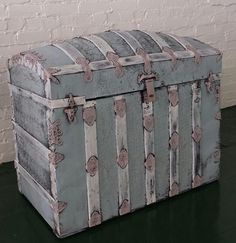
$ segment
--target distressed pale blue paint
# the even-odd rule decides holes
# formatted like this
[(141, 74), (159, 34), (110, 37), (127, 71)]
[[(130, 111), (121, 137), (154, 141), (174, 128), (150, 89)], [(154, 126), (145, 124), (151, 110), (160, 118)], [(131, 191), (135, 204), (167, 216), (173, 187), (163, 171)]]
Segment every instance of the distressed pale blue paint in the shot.
[(17, 134), (16, 138), (18, 147), (17, 149), (18, 153), (19, 165), (20, 163), (28, 173), (31, 174), (34, 179), (43, 187), (50, 193), (51, 193), (51, 186), (50, 175), (49, 166), (48, 155), (46, 154), (42, 151), (27, 137), (22, 134)]
[[(216, 113), (220, 111), (219, 103), (217, 102), (214, 89), (210, 92), (208, 92), (204, 83), (203, 82), (201, 86), (202, 102), (201, 116), (202, 130), (202, 138), (200, 142), (200, 152), (201, 162), (203, 166), (203, 183), (205, 183), (218, 179), (219, 175), (219, 161), (214, 158), (214, 152), (220, 148), (219, 131), (220, 125), (220, 121), (215, 118)], [(212, 83), (213, 87), (220, 84), (220, 81), (216, 81)]]
[(179, 152), (179, 162), (180, 160), (179, 167), (179, 183), (180, 191), (182, 192), (187, 190), (191, 188), (192, 176), (192, 145), (191, 147), (192, 139), (192, 106), (191, 83), (187, 83), (189, 84), (179, 85), (178, 89), (179, 93), (179, 147), (180, 145)]
[(45, 146), (48, 147), (48, 134), (47, 125), (46, 110), (47, 108), (39, 103), (34, 102), (30, 99), (18, 94), (13, 92), (13, 100), (14, 114), (15, 120), (21, 127), (35, 138)]
[(143, 132), (142, 109), (142, 102), (140, 93), (133, 93), (125, 96), (127, 107), (127, 115), (126, 113), (127, 121), (127, 138), (128, 146), (129, 168), (129, 178), (130, 192), (131, 210), (132, 210), (145, 206), (145, 171), (144, 162), (145, 158), (144, 151), (144, 139)]
[(58, 200), (67, 203), (66, 209), (60, 214), (60, 218), (61, 234), (67, 234), (74, 231), (88, 227), (88, 210), (86, 177), (85, 162), (86, 164), (85, 153), (84, 128), (83, 124), (82, 113), (82, 108), (80, 105), (76, 114), (76, 121), (69, 124), (65, 115), (62, 109), (57, 109), (54, 111), (53, 120), (60, 120), (61, 125), (61, 129), (63, 132), (62, 138), (63, 144), (60, 146), (56, 146), (56, 151), (64, 155), (65, 156), (64, 160), (59, 163), (56, 169), (57, 183)]
[(167, 88), (164, 87), (156, 90), (156, 100), (154, 104), (154, 119), (155, 123), (154, 130), (155, 151), (156, 159), (156, 168), (155, 166), (156, 174), (156, 189), (157, 201), (168, 197), (170, 183), (169, 180), (170, 175), (169, 150), (169, 125), (168, 118), (169, 116), (168, 103), (169, 105)]
[(98, 100), (96, 104), (97, 116), (97, 140), (98, 148), (99, 170), (100, 191), (101, 209), (104, 221), (105, 220), (118, 215), (118, 179), (116, 150), (115, 123), (114, 103), (114, 99), (112, 98), (107, 98)]

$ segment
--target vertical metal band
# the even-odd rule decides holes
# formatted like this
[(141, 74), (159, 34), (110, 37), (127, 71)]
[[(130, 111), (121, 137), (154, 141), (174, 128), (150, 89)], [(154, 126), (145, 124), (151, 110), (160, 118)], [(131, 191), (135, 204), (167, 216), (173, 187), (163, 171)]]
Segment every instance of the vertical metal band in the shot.
[(125, 40), (125, 41), (130, 47), (134, 52), (135, 53), (137, 52), (135, 51), (139, 48), (143, 48), (136, 38), (131, 35), (131, 34), (126, 31), (110, 31), (118, 35), (123, 39)]
[(141, 31), (144, 33), (148, 35), (154, 40), (157, 45), (160, 45), (158, 46), (162, 49), (165, 47), (171, 48), (170, 47), (166, 41), (160, 37), (157, 33), (153, 32), (145, 31)]
[(100, 37), (96, 35), (89, 35), (87, 36), (81, 36), (81, 38), (85, 39), (91, 42), (99, 49), (102, 54), (106, 57), (107, 53), (107, 52), (111, 52), (115, 53), (115, 52), (112, 48), (105, 40)]
[(200, 142), (202, 133), (201, 130), (201, 81), (195, 81), (192, 85), (192, 152), (193, 156), (192, 161), (192, 187), (194, 188), (201, 185), (202, 183), (202, 166), (200, 156)]
[(152, 203), (156, 202), (155, 173), (155, 156), (154, 135), (154, 120), (153, 103), (151, 102), (145, 102), (142, 104), (143, 112), (143, 116), (144, 138), (144, 143), (145, 159), (144, 163), (145, 169), (145, 179), (146, 199), (146, 204), (148, 205)]
[(119, 203), (119, 214), (122, 215), (130, 212), (130, 198), (129, 181), (128, 158), (128, 151), (127, 136), (126, 113), (126, 100), (122, 97), (124, 96), (119, 96), (115, 97), (114, 105), (116, 124), (116, 139), (117, 159), (118, 177)]
[(168, 87), (169, 103), (169, 133), (170, 141), (169, 139), (170, 153), (170, 189), (169, 196), (173, 196), (178, 194), (179, 192), (179, 121), (178, 117), (179, 109), (179, 100), (178, 87), (177, 85), (173, 85)]
[[(58, 200), (57, 185), (56, 170), (56, 166), (55, 164), (50, 162), (50, 157), (48, 157), (49, 161), (50, 178), (51, 184), (51, 190), (52, 196), (55, 200), (56, 203)], [(52, 125), (53, 124), (51, 121), (53, 117), (53, 112), (51, 109), (47, 109), (46, 113), (47, 125), (49, 133), (48, 135), (49, 139), (49, 147), (50, 151), (55, 152), (56, 149), (55, 145), (56, 143), (53, 138), (52, 133), (56, 133), (51, 130), (53, 130)], [(56, 209), (54, 209), (53, 214), (54, 219), (55, 229), (58, 234), (60, 234), (60, 223), (59, 214)], [(49, 151), (48, 156), (50, 156), (50, 152)], [(62, 139), (60, 137), (60, 139), (58, 141)], [(53, 122), (56, 123), (58, 122)]]
[(92, 227), (101, 223), (102, 219), (100, 207), (99, 183), (98, 165), (97, 142), (96, 119), (96, 111), (95, 102), (88, 102), (84, 105), (83, 114), (84, 125), (85, 135), (85, 144), (86, 164), (86, 168), (87, 176), (86, 174), (87, 190), (88, 203), (89, 223), (89, 227)]
[(63, 51), (70, 59), (76, 63), (77, 58), (85, 58), (84, 56), (79, 50), (69, 43), (65, 41), (63, 42), (54, 43), (53, 46), (54, 46)]

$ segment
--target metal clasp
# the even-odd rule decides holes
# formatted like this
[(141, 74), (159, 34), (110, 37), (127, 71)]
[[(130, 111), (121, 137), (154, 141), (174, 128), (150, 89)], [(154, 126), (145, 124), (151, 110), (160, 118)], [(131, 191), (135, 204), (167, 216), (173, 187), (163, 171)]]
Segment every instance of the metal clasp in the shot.
[(64, 111), (66, 114), (69, 122), (71, 123), (75, 120), (76, 114), (78, 108), (77, 107), (74, 99), (72, 95), (73, 94), (69, 94), (68, 105), (69, 105), (68, 107), (64, 109)]
[(155, 91), (154, 81), (157, 80), (157, 75), (153, 73), (151, 74), (143, 74), (138, 77), (138, 82), (139, 84), (144, 83), (147, 93), (147, 102), (154, 102), (156, 100)]

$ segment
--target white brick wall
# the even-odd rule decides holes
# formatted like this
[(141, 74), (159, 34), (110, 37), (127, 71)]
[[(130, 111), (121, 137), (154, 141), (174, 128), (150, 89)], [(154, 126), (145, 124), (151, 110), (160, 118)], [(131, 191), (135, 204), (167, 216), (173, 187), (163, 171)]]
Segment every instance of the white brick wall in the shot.
[(188, 0), (104, 0), (0, 0), (0, 162), (14, 160), (14, 153), (10, 120), (10, 113), (9, 92), (6, 84), (8, 80), (8, 75), (6, 71), (6, 62), (7, 58), (20, 51), (39, 46), (54, 40), (61, 39), (70, 38), (77, 35), (102, 31), (112, 28), (115, 29), (144, 29), (165, 31), (183, 35), (187, 35), (196, 37), (219, 48), (224, 51), (224, 62), (222, 92), (222, 108), (236, 104), (236, 0), (200, 0), (196, 1)]

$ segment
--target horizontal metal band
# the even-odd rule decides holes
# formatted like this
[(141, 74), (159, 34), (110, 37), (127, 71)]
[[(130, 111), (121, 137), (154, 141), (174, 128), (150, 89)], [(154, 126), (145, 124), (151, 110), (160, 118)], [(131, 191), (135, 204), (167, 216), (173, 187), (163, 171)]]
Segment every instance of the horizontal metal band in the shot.
[[(68, 107), (69, 98), (52, 100), (42, 97), (36, 94), (26, 90), (18, 87), (12, 84), (9, 84), (11, 90), (16, 93), (28, 98), (30, 98), (36, 102), (41, 104), (49, 108), (50, 109), (64, 108)], [(84, 105), (86, 102), (85, 97), (83, 96), (81, 97), (74, 97), (75, 105), (80, 106), (80, 105)]]
[[(51, 68), (59, 70), (52, 75), (57, 76), (58, 76), (66, 74), (78, 73), (83, 71), (82, 67), (80, 65), (70, 64), (72, 65), (67, 65), (55, 67)], [(123, 67), (128, 66), (140, 64), (143, 64), (144, 62), (142, 57), (138, 55), (134, 56), (124, 57), (119, 57), (119, 62)], [(107, 60), (103, 60), (101, 61), (97, 61), (89, 63), (90, 68), (94, 71), (99, 70), (103, 70), (112, 68), (116, 68), (115, 67), (112, 63)], [(170, 55), (167, 53), (152, 53), (154, 54), (149, 54), (150, 61), (153, 62), (167, 61), (171, 60)], [(175, 52), (176, 58), (181, 59), (190, 58), (194, 57), (194, 54), (190, 51), (177, 51)]]

